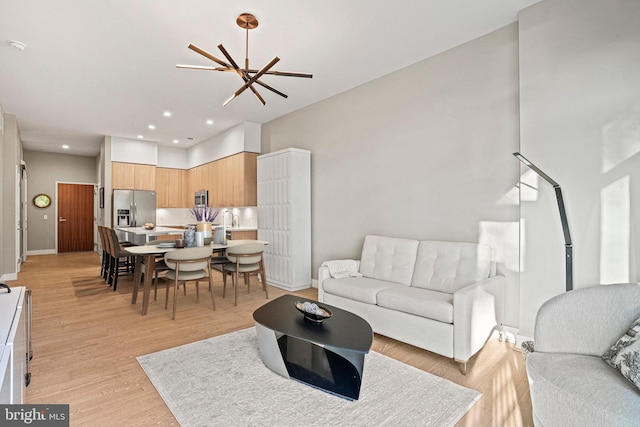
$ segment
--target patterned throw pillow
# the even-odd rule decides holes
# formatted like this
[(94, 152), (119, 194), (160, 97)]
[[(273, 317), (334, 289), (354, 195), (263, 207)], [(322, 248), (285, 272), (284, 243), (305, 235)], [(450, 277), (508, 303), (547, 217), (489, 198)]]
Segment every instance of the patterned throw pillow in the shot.
[(640, 390), (640, 317), (631, 325), (629, 330), (608, 350), (605, 353), (602, 357), (610, 366), (616, 369), (637, 388)]

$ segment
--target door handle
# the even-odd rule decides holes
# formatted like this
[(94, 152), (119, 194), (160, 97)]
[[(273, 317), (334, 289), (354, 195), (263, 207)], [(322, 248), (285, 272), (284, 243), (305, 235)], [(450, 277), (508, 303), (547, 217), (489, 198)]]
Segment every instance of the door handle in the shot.
[(59, 222), (66, 222), (67, 220), (66, 218), (60, 217), (59, 218)]

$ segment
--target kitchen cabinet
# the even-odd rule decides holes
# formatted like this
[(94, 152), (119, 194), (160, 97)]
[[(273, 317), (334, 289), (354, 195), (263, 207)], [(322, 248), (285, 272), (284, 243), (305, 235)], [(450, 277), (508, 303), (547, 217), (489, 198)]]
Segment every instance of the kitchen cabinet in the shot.
[(257, 183), (256, 179), (257, 161), (257, 153), (240, 153), (209, 164), (209, 174), (210, 184), (214, 190), (214, 196), (218, 206), (255, 206), (257, 201)]
[(30, 291), (23, 287), (13, 287), (11, 293), (5, 293), (4, 289), (0, 293), (0, 404), (22, 404), (24, 400), (24, 388), (29, 385), (30, 377), (29, 361), (31, 355), (30, 338), (30, 302)]
[(258, 156), (257, 175), (258, 239), (272, 242), (264, 247), (264, 261), (268, 283), (290, 291), (294, 291), (310, 287), (311, 283), (311, 240), (310, 151), (292, 148)]
[(190, 169), (190, 184), (191, 182), (190, 194), (193, 195), (197, 191), (203, 189), (208, 189), (207, 186), (206, 172), (207, 166), (205, 165), (201, 165)]
[(233, 240), (241, 240), (245, 239), (252, 240), (257, 240), (257, 230), (241, 230), (239, 231), (231, 229), (227, 229), (228, 232), (230, 232), (230, 239)]
[(251, 206), (255, 206), (257, 202), (257, 168), (257, 153), (243, 152), (196, 167), (189, 169), (187, 174), (189, 193), (191, 197), (196, 190), (205, 189), (209, 191), (209, 204), (216, 207)]
[(121, 162), (111, 162), (112, 188), (117, 189), (148, 190), (156, 191), (156, 169), (154, 165), (137, 164)]
[(119, 162), (112, 162), (112, 189), (152, 190), (157, 192), (157, 207), (162, 208), (185, 208), (194, 205), (193, 196), (195, 191), (205, 189), (209, 191), (209, 205), (217, 207), (255, 206), (257, 202), (257, 153), (243, 152), (186, 170), (155, 167), (156, 166)]
[(187, 200), (185, 198), (184, 178), (186, 171), (180, 169), (164, 168), (156, 168), (156, 182), (157, 204), (157, 208), (179, 208), (188, 206)]
[(111, 165), (112, 188), (121, 189), (129, 189), (133, 190), (135, 183), (135, 176), (134, 164), (130, 163), (112, 162)]
[(134, 171), (134, 189), (141, 190), (150, 190), (155, 191), (156, 183), (156, 177), (155, 173), (156, 167), (153, 165), (149, 165), (135, 164)]

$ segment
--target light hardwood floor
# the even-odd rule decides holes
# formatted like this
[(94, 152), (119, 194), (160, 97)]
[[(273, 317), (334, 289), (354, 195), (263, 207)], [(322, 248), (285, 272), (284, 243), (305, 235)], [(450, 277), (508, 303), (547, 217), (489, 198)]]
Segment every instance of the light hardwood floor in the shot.
[[(157, 301), (151, 301), (148, 316), (140, 316), (140, 297), (136, 306), (131, 304), (131, 278), (122, 276), (115, 293), (99, 277), (99, 259), (96, 253), (76, 253), (72, 254), (30, 256), (13, 285), (24, 285), (33, 290), (33, 340), (32, 381), (26, 392), (26, 403), (70, 404), (71, 426), (176, 426), (177, 422), (136, 361), (138, 356), (253, 326), (252, 312), (265, 302), (264, 294), (255, 283), (250, 294), (240, 292), (237, 307), (233, 306), (233, 298), (222, 299), (221, 277), (215, 272), (214, 288), (217, 310), (212, 312), (210, 299), (204, 290), (200, 303), (195, 303), (195, 286), (189, 284), (187, 297), (180, 294), (175, 322), (170, 319), (171, 310), (164, 310), (164, 286), (160, 287)], [(531, 407), (523, 355), (510, 344), (492, 340), (470, 361), (468, 375), (461, 374), (456, 363), (451, 360), (400, 342), (376, 334), (373, 345), (374, 350), (413, 366), (483, 393), (482, 397), (460, 422), (459, 426), (532, 426)], [(269, 286), (269, 300), (286, 292)], [(313, 299), (318, 295), (314, 288), (297, 293)]]

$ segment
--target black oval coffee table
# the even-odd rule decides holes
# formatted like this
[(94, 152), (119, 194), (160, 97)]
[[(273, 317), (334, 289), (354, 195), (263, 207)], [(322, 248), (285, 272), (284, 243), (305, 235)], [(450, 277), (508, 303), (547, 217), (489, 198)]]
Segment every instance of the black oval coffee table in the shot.
[[(275, 372), (287, 378), (291, 378), (349, 400), (357, 400), (359, 396), (364, 366), (364, 358), (371, 348), (373, 332), (369, 324), (359, 316), (336, 307), (291, 295), (284, 295), (267, 303), (256, 310), (253, 315), (255, 321), (260, 353), (264, 364)], [(333, 315), (321, 323), (315, 323), (306, 319), (294, 306), (298, 302), (310, 301), (329, 309)]]

